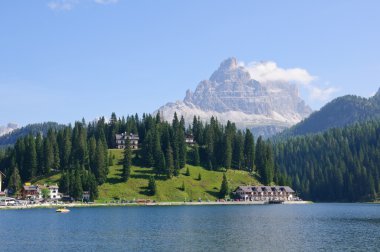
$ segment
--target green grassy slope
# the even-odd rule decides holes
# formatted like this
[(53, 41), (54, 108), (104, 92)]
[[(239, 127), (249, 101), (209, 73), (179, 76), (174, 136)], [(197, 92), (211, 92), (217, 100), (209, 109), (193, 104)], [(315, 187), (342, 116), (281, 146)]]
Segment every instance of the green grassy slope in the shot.
[[(107, 202), (117, 199), (123, 200), (144, 199), (149, 199), (159, 201), (182, 201), (191, 199), (195, 201), (199, 198), (203, 200), (214, 200), (218, 198), (218, 194), (222, 180), (223, 172), (209, 171), (201, 167), (188, 165), (180, 171), (180, 176), (167, 180), (163, 177), (156, 177), (157, 193), (153, 196), (149, 196), (147, 188), (150, 175), (154, 175), (152, 168), (146, 168), (133, 166), (131, 170), (131, 177), (127, 182), (123, 182), (121, 178), (122, 169), (122, 165), (119, 164), (123, 157), (123, 150), (112, 149), (109, 154), (115, 157), (113, 161), (114, 165), (110, 166), (107, 180), (103, 185), (99, 186), (99, 198), (97, 202)], [(230, 170), (226, 172), (229, 183), (230, 189), (234, 189), (240, 185), (257, 185), (260, 183), (248, 173), (244, 171)], [(61, 174), (55, 174), (55, 175), (44, 177), (32, 182), (35, 184), (54, 184), (59, 182)], [(185, 175), (187, 166), (189, 168), (190, 176)], [(185, 185), (185, 191), (181, 189), (183, 182)], [(198, 177), (200, 172), (202, 178), (199, 182)]]
[[(209, 171), (199, 167), (188, 165), (180, 171), (180, 175), (169, 180), (162, 178), (156, 178), (157, 192), (155, 196), (149, 196), (147, 190), (149, 176), (154, 174), (152, 169), (132, 166), (130, 179), (126, 182), (121, 182), (122, 165), (118, 164), (122, 157), (122, 150), (110, 150), (110, 154), (115, 156), (115, 165), (111, 166), (107, 181), (99, 187), (99, 202), (114, 200), (116, 198), (128, 200), (139, 199), (150, 199), (158, 201), (181, 201), (190, 199), (195, 200), (202, 197), (202, 200), (213, 200), (217, 198), (221, 183), (223, 172)], [(242, 171), (230, 170), (226, 174), (229, 182), (230, 188), (233, 189), (239, 185), (257, 185), (259, 182), (246, 172)], [(190, 171), (190, 176), (185, 175), (187, 166)], [(180, 190), (184, 181), (185, 187), (185, 191)], [(199, 182), (198, 175), (200, 172), (202, 178)]]

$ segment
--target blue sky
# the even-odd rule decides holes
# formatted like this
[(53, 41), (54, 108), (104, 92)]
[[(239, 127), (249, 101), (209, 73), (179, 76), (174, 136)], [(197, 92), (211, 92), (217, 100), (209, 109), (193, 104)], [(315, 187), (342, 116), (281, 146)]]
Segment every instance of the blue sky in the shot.
[(380, 88), (380, 14), (380, 1), (227, 1), (218, 0), (180, 1), (72, 0), (36, 0), (32, 1), (6, 0), (0, 2), (0, 125), (10, 122), (16, 122), (22, 125), (35, 122), (52, 121), (67, 123), (84, 118), (89, 120), (102, 115), (108, 116), (113, 110), (118, 116), (137, 113), (150, 112), (169, 101), (182, 100), (187, 89), (193, 90), (200, 81), (208, 78), (224, 59), (234, 56), (243, 63), (266, 61), (275, 62), (278, 68), (285, 69), (301, 68), (314, 78), (311, 84), (300, 85), (302, 98), (315, 110), (333, 98), (346, 94), (354, 94), (368, 97)]

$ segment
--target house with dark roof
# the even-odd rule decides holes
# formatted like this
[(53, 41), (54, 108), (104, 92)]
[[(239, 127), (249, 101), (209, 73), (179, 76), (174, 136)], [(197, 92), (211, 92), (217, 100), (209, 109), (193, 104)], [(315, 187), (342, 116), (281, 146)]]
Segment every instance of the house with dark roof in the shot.
[(295, 193), (293, 189), (288, 186), (239, 186), (233, 193), (236, 198), (242, 199), (246, 201), (290, 201), (299, 200)]
[(125, 133), (117, 134), (115, 135), (117, 148), (120, 149), (124, 149), (126, 141), (129, 141), (131, 149), (138, 149), (139, 137), (138, 135), (130, 133), (131, 134), (127, 134), (125, 131)]

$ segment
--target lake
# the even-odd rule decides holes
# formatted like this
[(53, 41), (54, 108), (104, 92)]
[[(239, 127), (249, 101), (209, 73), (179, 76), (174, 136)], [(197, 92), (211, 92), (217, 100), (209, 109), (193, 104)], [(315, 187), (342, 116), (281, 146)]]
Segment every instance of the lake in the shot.
[(69, 214), (57, 214), (54, 209), (0, 210), (0, 251), (147, 251), (311, 251), (322, 250), (327, 251), (380, 250), (380, 205), (372, 204), (308, 204), (306, 205), (277, 205), (199, 206), (111, 207), (87, 208), (72, 208)]

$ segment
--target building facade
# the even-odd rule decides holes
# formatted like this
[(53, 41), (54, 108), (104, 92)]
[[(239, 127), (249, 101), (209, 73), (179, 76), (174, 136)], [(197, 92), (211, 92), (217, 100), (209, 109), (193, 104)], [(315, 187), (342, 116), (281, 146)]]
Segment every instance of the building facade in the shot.
[(239, 186), (233, 193), (236, 198), (242, 199), (246, 201), (296, 201), (300, 199), (296, 195), (294, 190), (288, 186)]
[(123, 133), (121, 134), (117, 134), (115, 135), (116, 141), (116, 145), (118, 149), (124, 149), (126, 141), (129, 141), (131, 149), (138, 149), (139, 140), (139, 136), (135, 134), (129, 133), (131, 134)]
[(21, 196), (23, 199), (36, 200), (41, 200), (43, 199), (43, 195), (42, 190), (44, 189), (48, 189), (49, 191), (49, 196), (48, 200), (53, 200), (53, 201), (62, 199), (61, 198), (61, 194), (59, 193), (59, 189), (58, 185), (31, 185), (27, 184), (29, 185), (24, 185), (21, 191)]

